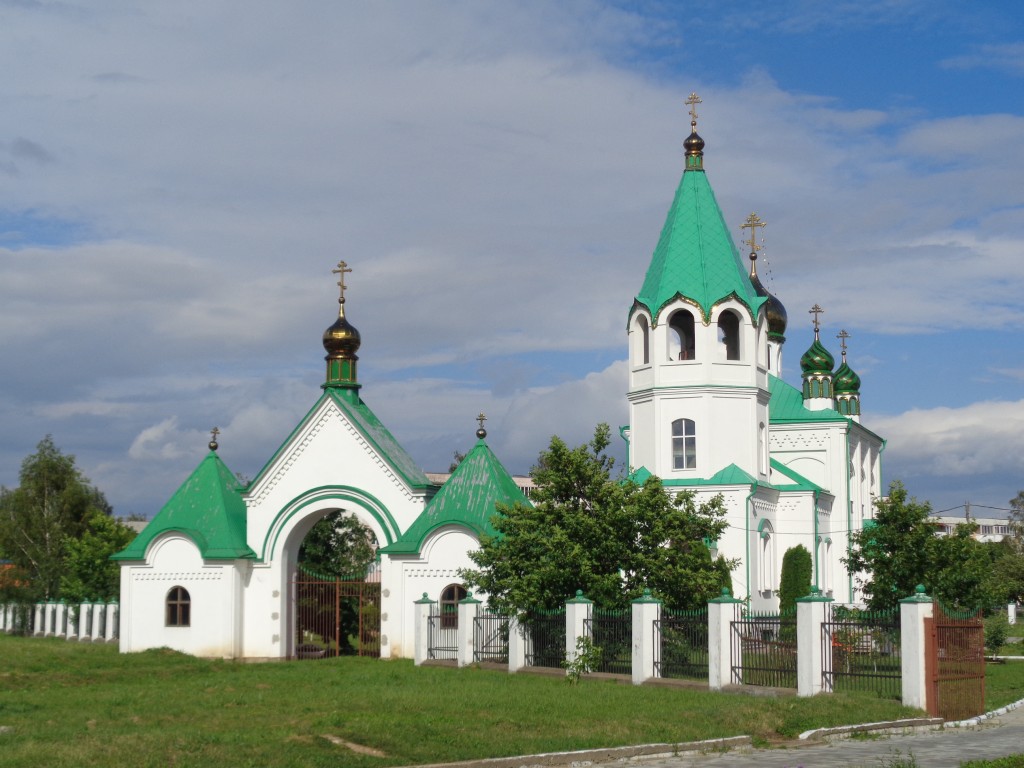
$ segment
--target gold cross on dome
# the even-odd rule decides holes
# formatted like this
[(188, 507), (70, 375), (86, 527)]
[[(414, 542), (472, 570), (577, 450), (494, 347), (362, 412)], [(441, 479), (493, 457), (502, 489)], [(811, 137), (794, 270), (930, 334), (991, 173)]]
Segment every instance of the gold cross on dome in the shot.
[(483, 429), (483, 425), (487, 418), (482, 411), (477, 418), (479, 428)]
[(218, 446), (217, 438), (220, 433), (219, 428), (215, 426), (210, 432), (211, 436), (211, 439), (209, 443), (209, 448), (212, 450), (216, 450)]
[(697, 121), (697, 117), (696, 105), (702, 103), (702, 101), (696, 93), (692, 92), (685, 102), (686, 104), (690, 106), (689, 114), (691, 115), (691, 126), (695, 128)]
[(841, 345), (842, 361), (846, 363), (847, 347), (846, 340), (852, 336), (844, 329), (842, 329), (836, 338), (840, 340)]
[(339, 274), (339, 280), (337, 284), (340, 290), (339, 303), (344, 303), (344, 293), (347, 287), (345, 283), (345, 274), (353, 271), (347, 264), (345, 261), (339, 261), (336, 269), (332, 269), (332, 274)]
[(766, 227), (767, 222), (763, 220), (755, 213), (751, 213), (747, 218), (744, 224), (741, 225), (741, 229), (750, 229), (750, 239), (743, 242), (749, 245), (752, 253), (755, 253), (763, 248), (757, 244), (756, 239), (757, 229)]
[(820, 329), (819, 315), (825, 312), (817, 303), (809, 310), (809, 313), (814, 315), (814, 322), (815, 339), (818, 340), (819, 329)]

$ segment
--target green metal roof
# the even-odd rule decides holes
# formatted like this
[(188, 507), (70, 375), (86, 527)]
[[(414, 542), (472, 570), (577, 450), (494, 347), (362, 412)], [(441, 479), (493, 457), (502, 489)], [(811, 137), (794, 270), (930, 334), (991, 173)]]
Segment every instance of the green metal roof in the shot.
[(368, 442), (389, 464), (411, 489), (426, 489), (432, 487), (432, 483), (409, 455), (360, 397), (356, 389), (336, 388), (327, 388), (321, 396), (267, 463), (263, 467), (248, 487), (252, 488), (268, 470), (297, 433), (304, 427), (326, 399), (333, 401)]
[(530, 503), (507, 471), (481, 438), (466, 456), (423, 511), (397, 542), (382, 549), (381, 552), (392, 554), (419, 554), (426, 538), (434, 530), (444, 525), (455, 524), (470, 528), (477, 536), (497, 534), (490, 520), (496, 513), (495, 504), (499, 502), (509, 505)]
[(804, 405), (803, 394), (800, 390), (769, 373), (769, 389), (770, 395), (769, 410), (771, 423), (806, 423), (829, 422), (845, 422), (849, 421), (845, 416), (830, 408), (814, 411), (807, 409)]
[(704, 172), (687, 170), (683, 175), (636, 301), (648, 309), (656, 323), (663, 307), (678, 296), (691, 300), (700, 307), (707, 323), (714, 305), (731, 296), (747, 306), (755, 318), (759, 308), (767, 299), (758, 294), (751, 282)]
[(191, 538), (198, 548), (204, 559), (222, 559), (255, 558), (246, 541), (246, 507), (241, 495), (241, 486), (233, 474), (215, 452), (211, 450), (161, 510), (125, 550), (112, 556), (116, 560), (141, 560), (145, 558), (146, 549), (157, 536), (170, 531), (177, 531)]
[(819, 491), (824, 490), (823, 488), (775, 459), (770, 459), (771, 468), (793, 482), (787, 483), (773, 483), (773, 487), (783, 491)]
[[(750, 486), (756, 484), (762, 487), (769, 488), (773, 486), (760, 482), (735, 464), (731, 464), (717, 472), (711, 478), (689, 478), (661, 479), (664, 486), (669, 487), (691, 487), (737, 485)], [(653, 474), (645, 467), (640, 467), (632, 472), (628, 477), (636, 484), (642, 484)]]

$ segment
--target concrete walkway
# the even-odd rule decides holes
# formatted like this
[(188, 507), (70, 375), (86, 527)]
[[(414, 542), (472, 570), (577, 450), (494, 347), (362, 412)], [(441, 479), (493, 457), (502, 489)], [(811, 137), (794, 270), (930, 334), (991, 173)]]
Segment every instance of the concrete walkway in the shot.
[(962, 762), (978, 759), (991, 759), (1024, 752), (1024, 705), (973, 725), (920, 731), (915, 733), (886, 735), (874, 734), (866, 738), (846, 738), (808, 742), (803, 746), (774, 749), (741, 749), (722, 754), (644, 759), (634, 762), (646, 768), (716, 768), (721, 767), (802, 768), (877, 768), (892, 764), (899, 757), (913, 756), (916, 765), (922, 768), (958, 768)]

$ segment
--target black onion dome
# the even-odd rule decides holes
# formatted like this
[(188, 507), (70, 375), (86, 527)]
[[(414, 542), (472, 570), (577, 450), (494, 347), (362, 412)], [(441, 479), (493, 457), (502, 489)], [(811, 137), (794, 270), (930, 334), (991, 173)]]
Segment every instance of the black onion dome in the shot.
[(782, 302), (765, 288), (757, 275), (756, 270), (752, 268), (750, 278), (757, 295), (767, 298), (765, 305), (767, 317), (769, 338), (781, 342), (785, 341), (785, 333), (788, 322), (788, 315)]

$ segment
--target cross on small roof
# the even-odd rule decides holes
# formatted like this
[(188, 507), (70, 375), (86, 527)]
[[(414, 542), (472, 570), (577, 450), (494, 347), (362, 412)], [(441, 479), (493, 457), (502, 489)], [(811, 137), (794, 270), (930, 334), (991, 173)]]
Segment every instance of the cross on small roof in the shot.
[(691, 127), (695, 129), (697, 122), (697, 116), (696, 105), (702, 103), (702, 101), (696, 93), (692, 92), (685, 102), (686, 104), (690, 106), (689, 114), (691, 115)]
[(809, 313), (814, 315), (814, 321), (815, 341), (819, 340), (819, 332), (820, 328), (819, 315), (825, 312), (817, 303), (809, 310)]
[(840, 340), (841, 347), (842, 361), (844, 364), (846, 361), (847, 351), (847, 347), (846, 340), (852, 336), (844, 329), (842, 329), (836, 338)]
[(337, 282), (340, 292), (339, 299), (339, 303), (343, 304), (345, 300), (344, 295), (347, 286), (345, 283), (345, 274), (353, 271), (344, 260), (338, 262), (337, 268), (333, 269), (331, 273), (339, 275), (339, 281)]
[(210, 432), (211, 436), (211, 439), (208, 446), (211, 451), (215, 451), (218, 449), (218, 445), (217, 438), (220, 433), (219, 428), (215, 426)]
[(767, 222), (761, 219), (757, 214), (752, 212), (741, 226), (741, 229), (750, 229), (750, 239), (743, 242), (750, 246), (752, 256), (763, 247), (756, 243), (756, 239), (757, 229), (766, 227)]
[(480, 412), (477, 418), (478, 424), (478, 429), (476, 434), (479, 439), (484, 439), (487, 433), (483, 425), (487, 419), (484, 413)]

